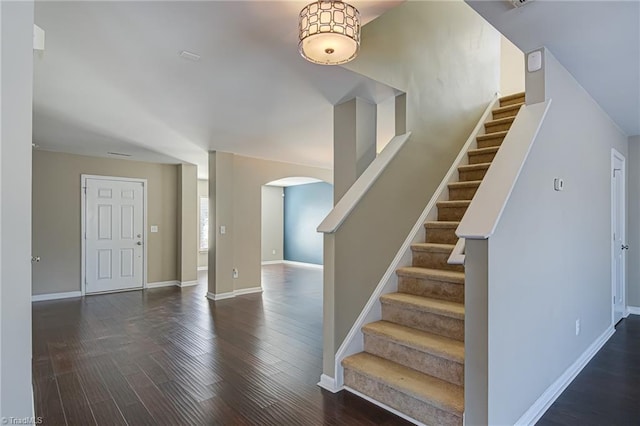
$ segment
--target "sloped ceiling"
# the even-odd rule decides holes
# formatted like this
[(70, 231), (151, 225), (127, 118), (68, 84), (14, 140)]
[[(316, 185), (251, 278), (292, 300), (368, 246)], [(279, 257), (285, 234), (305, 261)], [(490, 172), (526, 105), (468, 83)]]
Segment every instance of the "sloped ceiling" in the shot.
[[(297, 54), (297, 14), (307, 1), (147, 2), (46, 2), (36, 3), (36, 23), (46, 31), (46, 51), (35, 53), (34, 102), (34, 140), (42, 149), (108, 157), (108, 152), (131, 153), (132, 159), (172, 163), (187, 162), (198, 165), (199, 177), (207, 177), (207, 151), (216, 150), (327, 168), (332, 168), (333, 105), (348, 97), (359, 96), (377, 103), (393, 95), (395, 90), (340, 67), (321, 66), (308, 63)], [(366, 23), (402, 1), (401, 0), (354, 1)], [(184, 50), (201, 55), (201, 61), (193, 62), (178, 56)]]
[(531, 2), (520, 8), (513, 8), (507, 0), (465, 0), (471, 6), (525, 53), (545, 45), (600, 105), (627, 135), (640, 135), (640, 0), (623, 1), (560, 1), (540, 0)]

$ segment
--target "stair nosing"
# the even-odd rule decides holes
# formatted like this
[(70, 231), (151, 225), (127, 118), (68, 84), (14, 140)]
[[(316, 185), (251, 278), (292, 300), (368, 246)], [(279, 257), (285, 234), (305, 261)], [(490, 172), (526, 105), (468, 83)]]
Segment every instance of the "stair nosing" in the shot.
[(487, 154), (490, 154), (495, 152), (497, 153), (500, 147), (498, 146), (491, 146), (493, 147), (488, 147), (482, 148), (472, 149), (467, 152), (468, 155), (471, 156)]
[(437, 243), (424, 242), (422, 243), (415, 243), (411, 244), (411, 249), (416, 251), (427, 252), (433, 252), (444, 253), (452, 251), (455, 247), (455, 244)]
[(476, 137), (477, 141), (482, 141), (506, 137), (506, 136), (508, 132), (507, 130), (503, 131), (486, 133), (482, 135), (479, 135)]
[(395, 273), (400, 276), (419, 278), (428, 278), (435, 281), (448, 282), (458, 284), (464, 284), (465, 280), (465, 276), (464, 272), (453, 271), (440, 269), (411, 266), (398, 268)]
[(467, 171), (479, 170), (488, 169), (491, 164), (490, 162), (486, 163), (482, 163), (474, 164), (462, 165), (458, 167), (458, 170)]
[(501, 113), (514, 109), (518, 109), (522, 107), (522, 106), (526, 104), (524, 102), (505, 106), (501, 106), (492, 110), (493, 115), (494, 114), (499, 113), (497, 114)]
[(526, 92), (520, 92), (516, 93), (499, 98), (499, 101), (507, 101), (519, 98), (520, 97), (524, 97), (526, 96)]
[(456, 228), (460, 225), (460, 221), (427, 221), (423, 224), (426, 228), (435, 229), (445, 229)]
[[(412, 369), (397, 363), (369, 353), (362, 352), (346, 358), (342, 361), (343, 368), (349, 368), (370, 379), (383, 384), (399, 392), (437, 408), (460, 417), (462, 416), (464, 408), (464, 392), (463, 387)], [(389, 374), (402, 375), (410, 380), (401, 380), (402, 384), (387, 379), (382, 375), (375, 374), (362, 367), (358, 364), (358, 360), (363, 357), (370, 358), (370, 362), (374, 362), (384, 367), (384, 371)], [(444, 393), (450, 396), (451, 400), (447, 401), (442, 398), (436, 398), (436, 394), (423, 392), (426, 389), (442, 389), (443, 386), (449, 388)], [(458, 397), (451, 398), (451, 390), (455, 389), (459, 392)], [(451, 401), (456, 399), (458, 402)]]
[(439, 201), (435, 204), (438, 206), (447, 207), (467, 207), (471, 202), (471, 200), (445, 200), (441, 201)]
[[(407, 309), (416, 311), (426, 312), (450, 318), (465, 321), (464, 304), (408, 294), (406, 293), (388, 293), (380, 297), (380, 302), (389, 304), (402, 305)], [(454, 307), (458, 309), (450, 309)]]
[(457, 189), (464, 188), (473, 188), (477, 187), (481, 184), (482, 180), (475, 180), (473, 181), (467, 181), (453, 182), (448, 184), (448, 187)]
[(497, 125), (509, 123), (514, 121), (516, 116), (512, 116), (510, 117), (506, 117), (493, 120), (486, 121), (485, 123), (485, 127), (489, 127)]
[[(375, 335), (403, 346), (441, 358), (462, 364), (464, 363), (464, 343), (447, 337), (438, 335), (398, 324), (383, 320), (367, 324), (362, 327), (363, 334)], [(382, 331), (377, 327), (381, 326), (394, 329), (413, 335), (411, 337), (416, 337), (418, 341), (412, 341), (408, 339)], [(445, 349), (440, 349), (433, 344), (438, 342), (445, 345)], [(462, 349), (461, 354), (454, 351)]]

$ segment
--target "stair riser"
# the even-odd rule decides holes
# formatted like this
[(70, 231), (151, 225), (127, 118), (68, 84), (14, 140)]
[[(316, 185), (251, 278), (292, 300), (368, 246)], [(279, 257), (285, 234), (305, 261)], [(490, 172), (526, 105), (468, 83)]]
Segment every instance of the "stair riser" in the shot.
[(498, 152), (495, 152), (491, 153), (487, 153), (476, 155), (470, 155), (468, 156), (469, 160), (469, 164), (475, 164), (488, 163), (492, 162), (497, 153)]
[(495, 124), (485, 125), (485, 129), (486, 133), (491, 133), (503, 131), (508, 131), (513, 123), (509, 122), (507, 123), (499, 124)]
[(501, 112), (494, 112), (492, 115), (493, 120), (510, 117), (515, 117), (519, 111), (519, 108), (513, 110)]
[(477, 191), (478, 187), (470, 187), (466, 188), (449, 188), (449, 200), (453, 201), (458, 200), (471, 200)]
[(499, 147), (502, 143), (504, 139), (504, 137), (496, 137), (496, 138), (485, 140), (478, 140), (477, 143), (477, 148)]
[(346, 386), (368, 396), (393, 408), (425, 424), (448, 426), (462, 426), (462, 418), (446, 411), (442, 410), (394, 389), (369, 377), (362, 375), (355, 371), (349, 368), (345, 368), (344, 373), (344, 382)]
[(432, 269), (438, 269), (462, 272), (464, 272), (464, 267), (461, 265), (449, 265), (447, 262), (451, 253), (444, 252), (436, 252), (414, 251), (413, 254), (413, 266), (422, 267)]
[(466, 205), (465, 207), (438, 207), (438, 221), (460, 221), (464, 215), (467, 209)]
[(425, 241), (428, 243), (451, 244), (457, 244), (458, 238), (455, 234), (456, 228), (426, 228), (426, 237)]
[(464, 303), (464, 285), (455, 283), (410, 277), (406, 277), (400, 276), (398, 282), (398, 292), (410, 294), (442, 300), (450, 301), (458, 303)]
[(463, 364), (443, 358), (432, 355), (410, 347), (404, 346), (380, 336), (364, 334), (364, 351), (370, 353), (424, 373), (441, 379), (457, 385), (462, 386), (464, 381), (464, 368)]
[(460, 182), (464, 182), (478, 180), (482, 180), (484, 177), (488, 169), (480, 169), (482, 170), (459, 171), (459, 180)]
[(515, 98), (510, 100), (500, 101), (500, 106), (503, 107), (517, 104), (526, 102), (525, 101), (525, 96), (520, 96), (522, 97)]
[(435, 314), (428, 312), (417, 311), (405, 308), (401, 305), (393, 304), (389, 304), (382, 302), (382, 318), (383, 320), (414, 328), (457, 340), (464, 341), (464, 320), (457, 319)]

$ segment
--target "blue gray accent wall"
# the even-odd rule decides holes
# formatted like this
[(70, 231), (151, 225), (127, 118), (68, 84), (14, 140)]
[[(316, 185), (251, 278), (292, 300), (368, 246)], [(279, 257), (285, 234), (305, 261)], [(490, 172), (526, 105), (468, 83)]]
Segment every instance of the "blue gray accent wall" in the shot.
[(323, 235), (316, 231), (317, 227), (331, 210), (333, 206), (333, 186), (327, 183), (320, 182), (309, 184), (293, 186), (284, 188), (284, 260), (316, 264), (323, 264)]

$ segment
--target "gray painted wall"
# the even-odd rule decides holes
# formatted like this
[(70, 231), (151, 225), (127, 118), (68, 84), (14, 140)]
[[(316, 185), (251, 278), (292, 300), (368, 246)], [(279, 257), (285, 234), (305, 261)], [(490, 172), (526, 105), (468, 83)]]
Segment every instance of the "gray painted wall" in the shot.
[[(43, 151), (35, 151), (33, 157), (33, 253), (43, 259), (33, 267), (33, 295), (77, 291), (81, 290), (81, 174), (87, 174), (147, 179), (148, 226), (156, 225), (160, 228), (158, 233), (148, 233), (147, 281), (152, 283), (179, 279), (178, 269), (180, 231), (178, 227), (179, 196), (178, 191), (178, 166), (147, 163), (125, 160), (101, 158)], [(195, 257), (192, 253), (188, 271), (194, 275)], [(192, 169), (192, 180), (196, 176)]]
[[(556, 59), (547, 51), (545, 59), (544, 86), (527, 86), (527, 90), (543, 90), (543, 97), (552, 98), (552, 104), (494, 234), (489, 240), (488, 333), (488, 424), (514, 424), (548, 387), (595, 341), (612, 325), (611, 302), (610, 163), (612, 147), (627, 156), (627, 138), (614, 123)], [(566, 184), (563, 192), (553, 190), (553, 177), (562, 177)], [(581, 320), (581, 334), (575, 336), (575, 321)]]
[(446, 2), (405, 2), (363, 27), (363, 42), (359, 57), (345, 67), (406, 92), (407, 129), (414, 134), (342, 225), (336, 234), (325, 236), (324, 373), (333, 378), (335, 353), (401, 245), (499, 86), (500, 52), (500, 35), (482, 18), (462, 1)]
[(315, 230), (333, 208), (333, 186), (323, 182), (309, 184), (286, 187), (284, 191), (284, 259), (287, 260), (321, 265), (323, 261), (323, 236)]
[(626, 165), (628, 174), (628, 189), (627, 193), (628, 219), (627, 240), (629, 247), (627, 254), (627, 305), (638, 308), (640, 305), (640, 136), (629, 137), (629, 147)]
[(0, 151), (0, 379), (0, 417), (5, 421), (12, 417), (19, 420), (33, 416), (31, 360), (32, 356), (31, 325), (31, 183), (32, 101), (33, 61), (33, 27), (34, 5), (32, 1), (0, 3), (1, 26), (1, 89), (2, 97)]
[(283, 188), (275, 186), (262, 186), (262, 240), (261, 244), (262, 248), (262, 261), (275, 261), (284, 259), (283, 241), (284, 237), (284, 211)]

